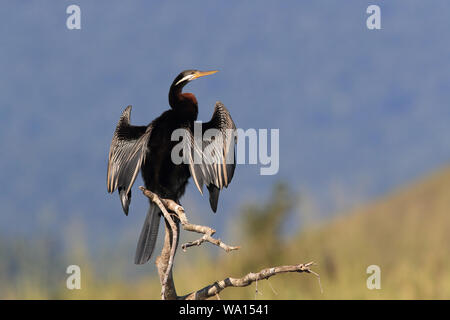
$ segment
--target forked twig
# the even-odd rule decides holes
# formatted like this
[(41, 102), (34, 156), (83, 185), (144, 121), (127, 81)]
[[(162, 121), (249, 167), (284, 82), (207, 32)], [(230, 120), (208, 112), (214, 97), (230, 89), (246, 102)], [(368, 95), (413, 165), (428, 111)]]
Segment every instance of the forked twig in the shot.
[(231, 246), (226, 244), (219, 239), (212, 238), (216, 231), (208, 226), (197, 225), (189, 222), (186, 216), (184, 208), (171, 199), (166, 199), (160, 198), (155, 194), (149, 190), (145, 189), (144, 187), (140, 187), (144, 194), (152, 201), (159, 201), (155, 202), (158, 206), (162, 205), (170, 211), (174, 212), (177, 216), (180, 221), (182, 226), (185, 231), (196, 232), (204, 235), (201, 238), (194, 241), (183, 244), (182, 248), (184, 252), (188, 248), (194, 246), (200, 246), (202, 243), (207, 242), (211, 243), (219, 247), (228, 252), (239, 249), (239, 246)]

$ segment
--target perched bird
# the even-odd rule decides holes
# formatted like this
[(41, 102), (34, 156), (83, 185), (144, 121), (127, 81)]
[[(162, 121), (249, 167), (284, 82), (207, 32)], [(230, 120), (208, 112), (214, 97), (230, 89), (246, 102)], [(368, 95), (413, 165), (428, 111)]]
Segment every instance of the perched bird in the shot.
[[(213, 71), (203, 72), (196, 70), (187, 70), (180, 73), (173, 82), (169, 91), (169, 102), (171, 109), (166, 111), (146, 126), (135, 126), (130, 124), (131, 105), (127, 107), (123, 112), (116, 127), (110, 147), (107, 174), (107, 191), (112, 194), (117, 188), (124, 213), (128, 215), (131, 198), (131, 189), (140, 169), (146, 188), (162, 198), (170, 199), (179, 204), (189, 179), (192, 175), (195, 184), (202, 194), (203, 183), (207, 186), (211, 208), (216, 213), (220, 190), (232, 180), (235, 168), (234, 154), (236, 139), (229, 132), (235, 132), (236, 127), (226, 107), (220, 102), (216, 102), (211, 121), (201, 124), (202, 136), (209, 129), (215, 129), (222, 134), (221, 139), (203, 139), (199, 143), (194, 137), (194, 128), (198, 113), (198, 103), (194, 94), (182, 92), (184, 86), (193, 80), (217, 72)], [(160, 208), (151, 201), (142, 229), (135, 254), (135, 264), (145, 264), (151, 257), (157, 238), (161, 213)], [(186, 132), (184, 142), (191, 148), (180, 151), (185, 161), (177, 164), (173, 161), (171, 155), (173, 148), (180, 142), (171, 140), (172, 133), (177, 129), (182, 129)], [(208, 153), (209, 157), (206, 157), (205, 149), (214, 150)], [(189, 150), (189, 154), (182, 154), (185, 150)], [(199, 155), (201, 161), (195, 161)]]

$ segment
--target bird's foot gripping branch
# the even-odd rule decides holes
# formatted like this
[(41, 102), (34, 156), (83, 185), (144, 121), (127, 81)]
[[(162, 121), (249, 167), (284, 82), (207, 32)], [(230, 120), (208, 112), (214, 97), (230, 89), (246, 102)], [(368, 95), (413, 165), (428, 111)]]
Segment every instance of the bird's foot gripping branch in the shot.
[(162, 288), (161, 295), (162, 300), (204, 300), (218, 295), (222, 290), (228, 287), (244, 287), (260, 280), (267, 279), (277, 274), (289, 272), (310, 273), (318, 277), (320, 285), (320, 279), (319, 275), (309, 268), (315, 263), (311, 262), (304, 264), (290, 265), (267, 268), (255, 273), (250, 273), (241, 278), (233, 278), (229, 277), (183, 296), (177, 295), (172, 275), (172, 267), (178, 241), (180, 223), (184, 230), (204, 234), (200, 239), (182, 245), (183, 251), (192, 246), (198, 246), (205, 242), (209, 242), (221, 248), (227, 252), (239, 249), (239, 246), (229, 246), (220, 240), (212, 237), (215, 232), (215, 230), (207, 226), (196, 225), (189, 222), (187, 218), (183, 207), (179, 205), (174, 201), (169, 199), (161, 199), (154, 193), (142, 187), (139, 187), (143, 194), (159, 207), (165, 219), (165, 236), (163, 248), (161, 254), (156, 260), (156, 264), (160, 278)]

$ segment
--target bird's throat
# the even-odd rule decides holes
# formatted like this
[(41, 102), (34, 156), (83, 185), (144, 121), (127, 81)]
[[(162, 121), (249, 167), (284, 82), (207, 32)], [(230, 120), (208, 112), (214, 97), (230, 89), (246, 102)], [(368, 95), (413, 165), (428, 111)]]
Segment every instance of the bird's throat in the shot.
[(198, 103), (196, 98), (194, 94), (190, 93), (182, 93), (180, 89), (177, 93), (177, 91), (171, 92), (169, 96), (169, 101), (171, 108), (183, 117), (190, 120), (196, 120), (198, 115)]

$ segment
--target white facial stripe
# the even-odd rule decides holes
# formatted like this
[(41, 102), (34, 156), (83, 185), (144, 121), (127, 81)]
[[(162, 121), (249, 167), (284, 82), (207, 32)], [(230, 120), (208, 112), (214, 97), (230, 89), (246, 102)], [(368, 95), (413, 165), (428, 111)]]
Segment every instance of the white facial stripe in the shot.
[(191, 80), (194, 76), (193, 74), (188, 74), (190, 75), (187, 75), (178, 81), (175, 85), (177, 85), (182, 82), (187, 80)]

